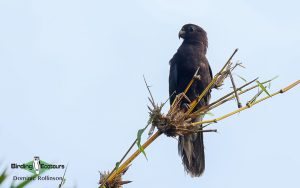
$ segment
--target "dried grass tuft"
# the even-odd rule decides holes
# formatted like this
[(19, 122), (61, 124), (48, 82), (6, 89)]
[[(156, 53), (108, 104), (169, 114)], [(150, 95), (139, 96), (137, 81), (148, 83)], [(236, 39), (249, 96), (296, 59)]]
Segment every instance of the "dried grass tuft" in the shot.
[(127, 167), (116, 175), (116, 177), (112, 180), (114, 181), (109, 181), (109, 182), (107, 181), (106, 180), (110, 174), (110, 172), (108, 171), (100, 172), (100, 180), (99, 184), (105, 183), (103, 182), (106, 181), (104, 187), (107, 188), (122, 188), (122, 185), (127, 184), (133, 182), (131, 181), (124, 181), (122, 180), (122, 176), (125, 174), (129, 167), (129, 166)]

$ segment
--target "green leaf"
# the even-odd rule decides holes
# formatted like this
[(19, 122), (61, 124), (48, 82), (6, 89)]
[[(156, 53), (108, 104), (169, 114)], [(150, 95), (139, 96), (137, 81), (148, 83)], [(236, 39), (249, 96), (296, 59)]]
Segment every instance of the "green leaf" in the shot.
[(121, 162), (116, 162), (115, 167), (115, 171), (117, 171), (119, 169), (120, 163)]
[(141, 144), (141, 138), (143, 133), (145, 129), (140, 129), (139, 131), (138, 129), (137, 136), (137, 143), (136, 141), (139, 150), (141, 151), (147, 160), (148, 160), (147, 156), (144, 150), (144, 149)]
[(7, 178), (6, 169), (1, 173), (0, 178), (0, 186), (2, 182)]
[(267, 95), (271, 96), (265, 87), (257, 80), (256, 81), (258, 85)]
[(241, 76), (237, 74), (235, 75), (237, 76), (245, 82), (247, 82), (247, 80)]

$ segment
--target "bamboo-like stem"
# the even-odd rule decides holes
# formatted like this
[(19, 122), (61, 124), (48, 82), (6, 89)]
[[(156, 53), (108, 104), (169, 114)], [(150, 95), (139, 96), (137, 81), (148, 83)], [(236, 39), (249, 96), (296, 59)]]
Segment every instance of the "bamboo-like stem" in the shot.
[(202, 99), (213, 86), (216, 82), (218, 78), (221, 74), (226, 68), (229, 63), (230, 65), (231, 60), (238, 50), (239, 49), (235, 49), (235, 50), (228, 60), (219, 72), (217, 73), (209, 84), (201, 94), (193, 101), (192, 102), (190, 105), (190, 107), (188, 111), (187, 110), (187, 114), (190, 114), (196, 106)]
[[(231, 92), (215, 101), (215, 102), (208, 104), (210, 105), (205, 106), (194, 112), (189, 117), (198, 116), (199, 112), (201, 114), (205, 114), (205, 112), (209, 111), (235, 98), (235, 96), (233, 96), (234, 92), (233, 90), (232, 92)], [(258, 85), (256, 85), (239, 92), (238, 91), (238, 95), (241, 95), (253, 89), (258, 87)], [(253, 80), (238, 88), (236, 89), (239, 90), (240, 90), (254, 82), (259, 78), (257, 78)], [(272, 80), (273, 79), (262, 82), (261, 84), (265, 84), (272, 81)]]
[(291, 84), (285, 88), (282, 89), (277, 92), (274, 93), (269, 96), (267, 96), (254, 102), (251, 104), (245, 106), (229, 113), (218, 118), (213, 119), (211, 120), (207, 120), (199, 122), (192, 123), (193, 127), (194, 126), (201, 124), (210, 123), (215, 123), (226, 118), (231, 116), (242, 111), (251, 107), (261, 102), (274, 96), (285, 92), (289, 90), (294, 87), (300, 83), (300, 80), (297, 81)]
[(186, 94), (188, 91), (190, 87), (193, 83), (195, 80), (199, 70), (199, 68), (198, 68), (195, 73), (193, 77), (186, 88), (183, 93)]
[[(125, 153), (122, 158), (118, 161), (119, 166), (120, 165), (132, 149), (136, 143), (137, 141), (137, 140), (136, 138), (129, 148)], [(151, 98), (151, 100), (149, 97), (149, 101), (150, 101), (152, 105), (155, 105), (154, 99), (152, 94), (150, 90), (150, 86), (147, 83), (144, 75), (143, 74), (144, 81)], [(102, 188), (103, 186), (101, 185), (105, 185), (108, 180), (113, 174), (117, 169), (117, 166), (115, 166), (113, 170), (109, 173), (105, 180), (104, 180), (100, 186)], [(151, 124), (147, 124), (144, 128), (144, 131), (149, 125)], [(123, 172), (119, 170), (118, 170), (119, 172)], [(126, 168), (126, 167), (122, 169), (122, 170)]]
[[(231, 96), (230, 99), (231, 99), (235, 98), (231, 95), (235, 92), (233, 91), (217, 100), (214, 102), (210, 104), (209, 103), (209, 107), (214, 105), (219, 102), (225, 99), (230, 96)], [(256, 86), (253, 86), (244, 90), (239, 92), (238, 95), (240, 95), (249, 91), (257, 87), (258, 87), (258, 85), (254, 85)], [(238, 88), (236, 89), (239, 90), (240, 90), (254, 82), (259, 78), (257, 78), (253, 80)], [(264, 84), (272, 81), (273, 80), (269, 80), (267, 81), (260, 83), (263, 84)]]
[[(225, 102), (230, 100), (234, 98), (235, 97), (231, 95), (234, 94), (234, 91), (231, 92), (215, 101), (215, 102), (208, 104), (210, 105), (204, 106), (198, 110), (194, 112), (189, 116), (192, 116), (197, 115), (198, 117), (198, 114), (202, 112), (209, 111), (209, 110), (214, 108), (224, 103), (225, 100)], [(239, 90), (240, 90), (256, 81), (258, 78), (255, 79), (249, 82), (238, 88), (236, 89)], [(240, 95), (243, 93), (239, 92), (238, 95)], [(255, 88), (254, 86), (252, 89)]]
[[(249, 91), (257, 87), (258, 87), (258, 85), (254, 85), (256, 86), (253, 86), (244, 90), (239, 92), (239, 96), (240, 95)], [(264, 82), (261, 82), (261, 84), (265, 84), (271, 82), (272, 80), (273, 79), (269, 80), (268, 80)], [(255, 82), (257, 80), (256, 78)]]
[[(125, 158), (134, 146), (136, 144), (137, 140), (136, 138), (135, 140), (126, 152), (118, 163), (121, 164)], [(113, 169), (102, 183), (102, 184), (100, 187), (100, 188), (104, 187), (102, 185), (103, 185), (105, 185), (108, 180), (108, 178), (112, 176), (112, 175), (115, 171), (117, 167), (116, 165), (114, 168), (115, 169)]]
[[(219, 106), (225, 103), (226, 102), (231, 100), (235, 98), (236, 97), (231, 95), (235, 92), (232, 92), (228, 94), (214, 102), (208, 105), (208, 110), (210, 110)], [(238, 95), (241, 95), (249, 91), (258, 87), (260, 86), (256, 85), (254, 86), (253, 86), (242, 91), (238, 92)], [(258, 79), (256, 79), (252, 81), (237, 89), (238, 90), (242, 89), (245, 86), (250, 84), (251, 83), (252, 83)], [(263, 84), (264, 84), (269, 82), (273, 80), (269, 80), (264, 82), (260, 83)]]
[[(138, 149), (125, 161), (124, 162), (117, 170), (112, 173), (110, 177), (107, 178), (107, 182), (109, 182), (113, 180), (118, 173), (118, 172), (122, 172), (137, 156), (141, 153), (141, 152), (142, 151)], [(162, 134), (162, 132), (158, 131), (154, 134), (154, 135), (149, 138), (142, 146), (144, 149), (148, 147), (152, 142)], [(99, 187), (101, 188), (105, 185), (104, 184)]]

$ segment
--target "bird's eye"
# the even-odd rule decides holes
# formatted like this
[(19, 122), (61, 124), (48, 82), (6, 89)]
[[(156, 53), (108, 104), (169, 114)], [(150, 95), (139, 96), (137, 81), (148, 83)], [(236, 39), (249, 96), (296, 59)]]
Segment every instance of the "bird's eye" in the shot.
[(192, 32), (194, 31), (194, 28), (193, 27), (189, 27), (189, 31)]

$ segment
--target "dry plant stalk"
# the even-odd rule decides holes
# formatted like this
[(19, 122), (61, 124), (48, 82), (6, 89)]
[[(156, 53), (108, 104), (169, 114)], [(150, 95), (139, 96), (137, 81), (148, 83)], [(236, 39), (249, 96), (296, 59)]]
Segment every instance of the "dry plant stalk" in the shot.
[(107, 177), (111, 173), (107, 172), (105, 172), (101, 173), (100, 171), (100, 182), (98, 182), (107, 188), (121, 188), (122, 186), (122, 185), (130, 183), (132, 181), (123, 181), (122, 179), (122, 175), (124, 175), (128, 169), (130, 167), (128, 166), (120, 172), (116, 176), (113, 180), (114, 181), (106, 181)]
[(193, 125), (193, 126), (201, 124), (216, 123), (219, 121), (224, 119), (235, 114), (240, 112), (253, 106), (263, 101), (279, 94), (285, 93), (286, 92), (294, 87), (299, 84), (300, 84), (300, 80), (297, 80), (297, 81), (284, 88), (279, 90), (279, 91), (272, 94), (269, 95), (271, 96), (267, 96), (263, 98), (251, 103), (247, 103), (247, 105), (229, 113), (222, 116), (221, 117), (210, 120), (207, 120), (199, 122), (192, 123)]
[[(140, 150), (146, 148), (163, 133), (168, 136), (175, 137), (179, 135), (185, 135), (201, 131), (204, 132), (215, 132), (218, 130), (212, 129), (197, 129), (195, 125), (203, 124), (203, 128), (213, 123), (215, 123), (253, 106), (263, 101), (281, 93), (283, 93), (291, 89), (300, 83), (300, 79), (285, 88), (258, 100), (249, 101), (243, 108), (240, 104), (238, 109), (233, 111), (218, 118), (191, 123), (191, 119), (205, 114), (209, 111), (220, 106), (225, 103), (255, 88), (260, 87), (259, 85), (252, 86), (247, 88), (246, 87), (255, 82), (257, 78), (249, 82), (238, 88), (234, 87), (233, 91), (204, 107), (192, 113), (192, 112), (195, 107), (202, 99), (211, 88), (219, 88), (228, 76), (232, 79), (231, 71), (240, 64), (236, 64), (233, 68), (231, 60), (238, 50), (236, 49), (220, 71), (216, 74), (212, 80), (202, 93), (195, 100), (190, 102), (190, 107), (187, 111), (183, 111), (180, 106), (181, 102), (183, 98), (187, 99), (186, 94), (190, 87), (196, 80), (202, 78), (196, 77), (198, 70), (197, 70), (194, 76), (189, 83), (183, 93), (177, 95), (166, 115), (162, 114), (161, 110), (164, 104), (158, 105), (154, 103), (153, 97), (146, 82), (145, 82), (151, 97), (149, 99), (152, 107), (148, 107), (150, 111), (150, 119), (152, 126), (157, 128), (158, 130), (155, 134), (150, 137), (146, 142), (121, 164), (118, 168), (114, 168), (111, 173), (102, 176), (100, 183), (100, 188), (104, 187), (109, 188), (116, 182), (122, 182), (120, 178), (126, 171), (131, 163), (143, 150)], [(260, 84), (265, 84), (271, 82), (272, 80), (266, 81)], [(129, 151), (127, 151), (125, 156), (126, 156)], [(133, 147), (131, 146), (129, 150)], [(124, 159), (124, 156), (121, 161)]]

